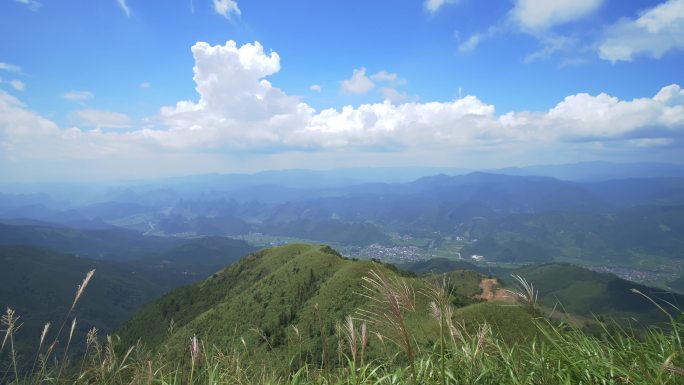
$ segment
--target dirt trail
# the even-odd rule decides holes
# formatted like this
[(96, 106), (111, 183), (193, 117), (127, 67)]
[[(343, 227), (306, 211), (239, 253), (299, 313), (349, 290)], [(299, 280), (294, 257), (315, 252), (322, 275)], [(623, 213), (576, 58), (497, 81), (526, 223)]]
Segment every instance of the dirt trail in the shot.
[(498, 289), (499, 283), (496, 278), (485, 278), (481, 280), (479, 285), (482, 290), (482, 293), (475, 297), (489, 301), (497, 300), (502, 301), (513, 302), (514, 298), (504, 290)]

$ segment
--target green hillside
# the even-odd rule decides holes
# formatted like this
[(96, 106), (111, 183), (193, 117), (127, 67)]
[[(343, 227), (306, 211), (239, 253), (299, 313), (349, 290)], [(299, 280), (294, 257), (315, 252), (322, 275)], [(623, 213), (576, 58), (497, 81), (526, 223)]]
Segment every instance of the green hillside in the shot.
[(188, 240), (184, 243), (169, 250), (152, 254), (137, 260), (125, 262), (126, 266), (131, 270), (144, 275), (149, 279), (154, 281), (165, 292), (174, 288), (204, 279), (218, 270), (238, 260), (255, 249), (244, 241), (230, 238), (213, 236)]
[(398, 265), (399, 268), (413, 272), (419, 275), (425, 275), (429, 274), (442, 273), (455, 270), (471, 270), (486, 273), (486, 270), (472, 263), (462, 260), (455, 260), (444, 258), (431, 258), (423, 260), (401, 264)]
[[(677, 372), (683, 363), (676, 353), (681, 350), (681, 324), (673, 319), (667, 329), (651, 329), (636, 334), (632, 329), (601, 329), (591, 335), (569, 325), (546, 319), (547, 309), (508, 302), (483, 302), (472, 297), (481, 293), (480, 284), (485, 276), (471, 270), (455, 270), (447, 273), (419, 277), (379, 262), (347, 259), (328, 246), (296, 244), (254, 252), (204, 280), (173, 291), (148, 304), (120, 329), (117, 336), (89, 343), (90, 351), (80, 349), (72, 367), (63, 373), (59, 361), (31, 373), (21, 385), (43, 381), (59, 384), (85, 383), (138, 384), (156, 383), (173, 384), (378, 384), (382, 383), (447, 384), (558, 384), (593, 383), (622, 384), (627, 377), (635, 384), (681, 384)], [(568, 281), (584, 280), (590, 286), (610, 285), (616, 278), (567, 265), (530, 266), (517, 271), (537, 283), (545, 303), (551, 293), (562, 293)], [(13, 355), (5, 354), (1, 366), (10, 369)], [(381, 283), (368, 289), (368, 277)], [(351, 314), (354, 318), (351, 324), (344, 319)], [(84, 300), (79, 310), (91, 305)], [(442, 305), (430, 307), (434, 299)], [(598, 294), (590, 291), (584, 299)], [(607, 302), (612, 297), (598, 297)]]
[(138, 259), (151, 254), (169, 250), (182, 244), (184, 239), (146, 236), (134, 231), (118, 228), (95, 230), (84, 230), (54, 225), (9, 225), (0, 223), (0, 245), (30, 245), (46, 249), (93, 259), (120, 261), (128, 261)]
[(8, 306), (21, 316), (22, 327), (17, 335), (17, 343), (22, 347), (33, 348), (44, 324), (50, 321), (53, 325), (51, 332), (55, 332), (67, 313), (79, 285), (88, 271), (96, 269), (94, 278), (81, 298), (75, 313), (77, 320), (76, 338), (81, 339), (91, 327), (96, 327), (106, 333), (110, 333), (130, 317), (141, 305), (162, 293), (160, 288), (148, 280), (131, 273), (130, 271), (110, 262), (75, 257), (71, 255), (47, 251), (29, 246), (0, 246), (0, 278), (3, 288), (0, 292), (0, 306), (3, 312)]
[(643, 326), (668, 320), (660, 310), (642, 296), (630, 291), (636, 289), (654, 299), (667, 308), (673, 310), (671, 306), (667, 305), (666, 301), (680, 308), (684, 305), (684, 295), (673, 293), (668, 293), (662, 290), (648, 287), (624, 280), (610, 274), (596, 272), (569, 264), (553, 264), (531, 265), (512, 271), (533, 283), (539, 294), (539, 301), (546, 306), (559, 309), (563, 308), (568, 312), (590, 317), (596, 316), (626, 322), (634, 322)]
[(203, 279), (221, 267), (228, 265), (253, 249), (244, 242), (228, 238), (210, 237), (192, 240), (168, 251), (155, 254), (144, 259), (122, 262), (97, 260), (46, 250), (32, 246), (14, 245), (0, 245), (0, 281), (2, 285), (0, 292), (0, 309), (12, 308), (21, 317), (22, 327), (16, 338), (19, 345), (31, 349), (44, 324), (50, 322), (57, 328), (62, 321), (71, 304), (78, 285), (88, 271), (96, 269), (95, 277), (80, 300), (75, 314), (77, 321), (76, 338), (81, 338), (93, 326), (105, 333), (111, 333), (125, 322), (145, 303), (177, 287)]
[[(489, 217), (466, 222), (460, 227), (462, 231), (478, 241), (467, 245), (460, 251), (464, 255), (478, 254), (486, 256), (488, 260), (507, 262), (549, 262), (556, 258), (577, 260), (595, 264), (599, 263), (641, 266), (651, 266), (663, 259), (680, 260), (684, 249), (684, 206), (651, 206), (633, 207), (610, 213), (583, 211), (568, 212), (558, 211), (536, 213), (512, 214), (499, 218)], [(643, 257), (651, 255), (653, 262)]]
[(684, 294), (684, 275), (683, 275), (668, 283), (668, 286), (674, 290)]
[[(357, 309), (370, 307), (370, 301), (363, 296), (363, 280), (373, 268), (392, 279), (402, 275), (400, 271), (376, 262), (346, 259), (327, 246), (294, 244), (286, 246), (258, 251), (211, 276), (205, 281), (178, 289), (147, 305), (129, 322), (122, 327), (119, 333), (125, 344), (132, 344), (141, 339), (147, 347), (176, 356), (181, 355), (190, 339), (195, 335), (202, 340), (211, 340), (215, 346), (231, 346), (242, 339), (253, 352), (250, 357), (256, 360), (267, 358), (272, 363), (284, 364), (294, 348), (303, 359), (320, 359), (323, 349), (327, 350), (326, 361), (338, 360), (330, 351), (338, 342), (336, 325), (348, 315), (359, 317)], [(430, 287), (429, 282), (435, 278), (418, 278), (405, 274), (403, 278), (415, 293), (415, 312), (407, 312), (407, 326), (414, 331), (416, 340), (428, 347), (437, 337), (437, 323), (430, 317), (429, 300), (423, 293)], [(477, 302), (470, 297), (478, 292), (479, 274), (472, 272), (454, 272), (450, 287), (453, 292), (450, 302), (461, 306)], [(520, 307), (510, 305), (500, 309), (497, 317), (512, 311), (519, 315)], [(369, 342), (369, 354), (380, 354), (379, 342)], [(393, 332), (375, 329), (383, 334)], [(293, 337), (298, 341), (293, 348)], [(170, 324), (174, 330), (169, 334)]]

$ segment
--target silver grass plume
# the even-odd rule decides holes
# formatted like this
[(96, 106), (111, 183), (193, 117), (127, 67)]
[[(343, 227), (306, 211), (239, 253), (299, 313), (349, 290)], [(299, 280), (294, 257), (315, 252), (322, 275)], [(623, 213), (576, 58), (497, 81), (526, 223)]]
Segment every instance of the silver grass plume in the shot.
[(95, 272), (95, 268), (87, 273), (81, 285), (79, 285), (73, 302), (70, 310), (73, 310), (81, 296), (85, 290), (88, 284), (93, 276)]
[(526, 304), (533, 308), (536, 306), (538, 297), (538, 291), (535, 289), (533, 284), (529, 282), (524, 278), (516, 274), (512, 274), (511, 277), (516, 281), (519, 288), (518, 290), (506, 290), (506, 292), (517, 298)]

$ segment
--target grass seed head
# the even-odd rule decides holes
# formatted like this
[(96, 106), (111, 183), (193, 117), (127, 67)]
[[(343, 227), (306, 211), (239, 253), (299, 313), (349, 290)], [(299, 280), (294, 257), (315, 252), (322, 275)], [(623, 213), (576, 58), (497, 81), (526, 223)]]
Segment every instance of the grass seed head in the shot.
[(86, 288), (88, 284), (92, 278), (95, 272), (95, 268), (87, 273), (81, 285), (78, 286), (76, 294), (73, 302), (71, 308), (73, 310)]
[(46, 336), (51, 324), (50, 322), (49, 322), (44, 325), (40, 338), (40, 346), (42, 346), (44, 342)]

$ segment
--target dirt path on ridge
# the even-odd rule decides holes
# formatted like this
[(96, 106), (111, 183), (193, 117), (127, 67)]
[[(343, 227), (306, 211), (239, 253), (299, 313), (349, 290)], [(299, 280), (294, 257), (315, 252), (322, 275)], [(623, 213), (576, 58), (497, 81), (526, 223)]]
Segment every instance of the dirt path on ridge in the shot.
[(500, 301), (513, 302), (514, 298), (504, 290), (498, 289), (499, 283), (496, 278), (485, 278), (481, 280), (479, 285), (482, 290), (482, 293), (475, 297), (489, 301), (497, 300)]

